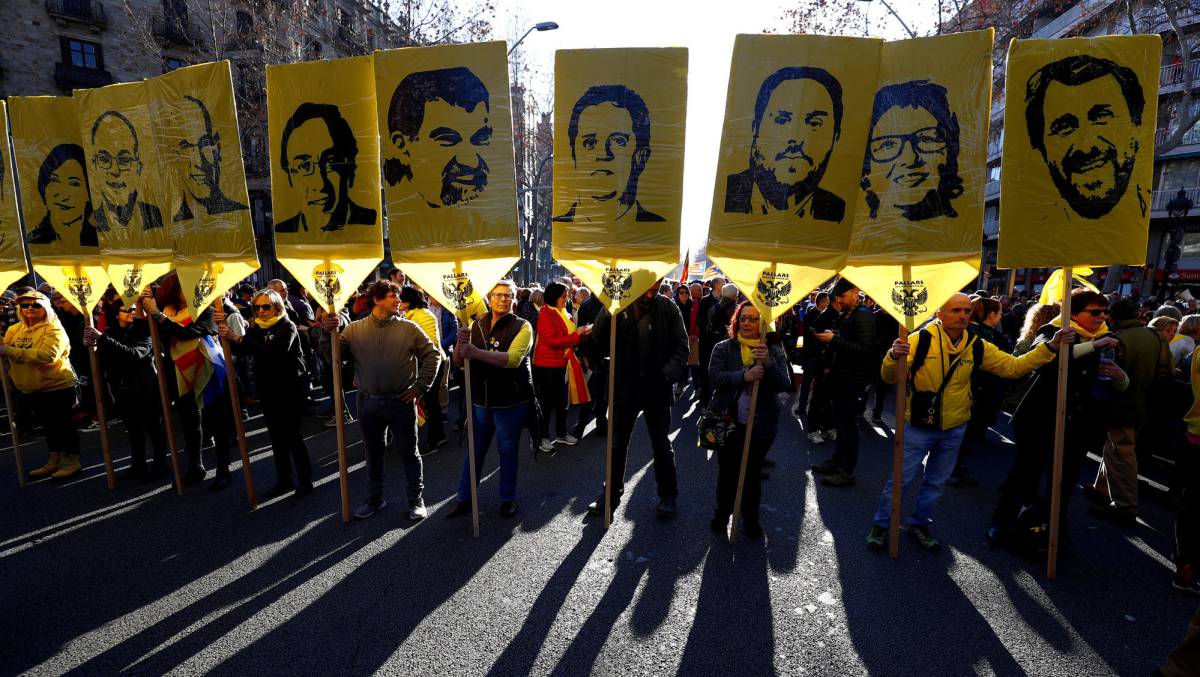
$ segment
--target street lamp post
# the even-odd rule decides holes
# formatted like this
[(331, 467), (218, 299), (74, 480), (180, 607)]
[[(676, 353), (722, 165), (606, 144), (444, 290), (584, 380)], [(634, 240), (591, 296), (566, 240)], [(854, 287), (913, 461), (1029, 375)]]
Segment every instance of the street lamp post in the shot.
[(529, 34), (535, 30), (540, 32), (559, 29), (559, 25), (555, 22), (539, 22), (528, 29), (516, 43), (509, 49), (508, 54), (511, 55)]

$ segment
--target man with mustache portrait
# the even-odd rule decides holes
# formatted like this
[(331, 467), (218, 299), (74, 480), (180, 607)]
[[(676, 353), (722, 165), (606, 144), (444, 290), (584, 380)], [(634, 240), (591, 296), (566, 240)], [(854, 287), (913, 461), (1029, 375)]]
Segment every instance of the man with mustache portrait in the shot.
[(200, 207), (205, 214), (212, 216), (249, 209), (246, 205), (229, 198), (223, 193), (220, 185), (222, 157), (219, 134), (213, 131), (211, 116), (206, 105), (197, 98), (185, 95), (184, 100), (168, 117), (166, 128), (175, 132), (179, 137), (177, 143), (172, 143), (172, 168), (184, 193), (172, 218), (176, 222), (193, 220), (196, 206)]
[(129, 227), (138, 216), (144, 230), (163, 227), (161, 212), (157, 206), (147, 203), (139, 196), (140, 182), (144, 166), (139, 154), (139, 143), (137, 133), (133, 125), (125, 115), (116, 111), (106, 111), (95, 120), (90, 130), (92, 151), (91, 164), (101, 182), (100, 191), (103, 203), (96, 211), (96, 229), (100, 232), (107, 232), (112, 226)]
[(791, 211), (799, 217), (823, 221), (842, 222), (845, 211), (845, 200), (819, 186), (840, 133), (843, 109), (841, 85), (829, 72), (821, 68), (797, 66), (778, 69), (764, 80), (756, 98), (749, 168), (727, 177), (724, 212), (767, 215), (772, 212)]
[(376, 225), (376, 210), (355, 204), (348, 193), (354, 181), (358, 148), (354, 133), (335, 105), (328, 104), (302, 103), (284, 126), (280, 147), (280, 164), (286, 175), (288, 184), (300, 197), (300, 212), (274, 225), (276, 233), (296, 233), (318, 228), (326, 232), (342, 230), (347, 225)]
[(466, 205), (481, 195), (488, 185), (489, 166), (484, 157), (491, 143), (493, 133), (489, 93), (483, 82), (467, 67), (455, 67), (410, 73), (404, 77), (394, 91), (388, 110), (388, 137), (400, 156), (388, 159), (384, 166), (384, 178), (391, 187), (407, 181), (412, 192), (427, 208), (436, 209)]
[[(1031, 146), (1042, 155), (1053, 183), (1067, 205), (1063, 210), (1069, 220), (1072, 213), (1088, 219), (1100, 219), (1119, 204), (1129, 187), (1139, 147), (1137, 136), (1145, 103), (1142, 88), (1134, 71), (1109, 60), (1088, 55), (1073, 55), (1046, 65), (1034, 72), (1027, 82), (1025, 98), (1025, 117)], [(1147, 203), (1142, 186), (1134, 186), (1142, 214), (1146, 215)]]
[(923, 79), (884, 86), (875, 94), (868, 147), (864, 160), (862, 185), (870, 218), (878, 219), (882, 208), (885, 220), (897, 211), (905, 220), (916, 221), (942, 216), (958, 217), (951, 201), (963, 194), (963, 180), (958, 174), (959, 128), (957, 117), (950, 111), (946, 88)]
[(568, 128), (568, 135), (574, 168), (588, 177), (580, 182), (585, 188), (566, 213), (552, 219), (557, 222), (571, 222), (577, 220), (593, 220), (616, 221), (631, 215), (637, 222), (662, 222), (665, 218), (644, 208), (637, 199), (638, 181), (651, 155), (651, 138), (650, 115), (644, 100), (636, 92), (622, 85), (591, 86), (573, 106)]

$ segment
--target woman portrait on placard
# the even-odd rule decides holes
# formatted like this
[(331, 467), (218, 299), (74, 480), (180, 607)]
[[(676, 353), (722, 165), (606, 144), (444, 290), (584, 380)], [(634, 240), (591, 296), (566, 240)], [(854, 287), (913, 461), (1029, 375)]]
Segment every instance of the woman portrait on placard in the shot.
[(75, 144), (60, 144), (53, 149), (43, 161), (38, 173), (37, 188), (47, 210), (45, 216), (28, 235), (28, 244), (48, 245), (58, 241), (70, 241), (78, 236), (79, 246), (88, 247), (99, 247), (85, 168), (85, 156), (82, 148)]

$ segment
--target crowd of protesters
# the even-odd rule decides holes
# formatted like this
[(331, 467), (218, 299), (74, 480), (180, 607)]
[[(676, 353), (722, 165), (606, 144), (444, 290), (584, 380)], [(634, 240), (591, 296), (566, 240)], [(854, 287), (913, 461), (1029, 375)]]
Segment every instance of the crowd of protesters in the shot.
[[(1059, 305), (1019, 296), (957, 293), (909, 337), (901, 337), (898, 323), (845, 278), (835, 280), (787, 310), (769, 328), (736, 286), (722, 279), (654, 285), (614, 319), (597, 297), (574, 277), (524, 289), (505, 279), (488, 291), (469, 329), (396, 270), (359, 289), (339, 313), (328, 313), (301, 288), (275, 279), (259, 290), (245, 284), (194, 316), (175, 277), (169, 275), (130, 305), (110, 290), (89, 321), (53, 288), (17, 288), (0, 297), (9, 380), (20, 396), (15, 413), (23, 430), (43, 429), (49, 454), (30, 476), (68, 478), (80, 472), (80, 435), (97, 426), (88, 350), (96, 349), (110, 418), (128, 431), (130, 462), (121, 479), (162, 482), (169, 476), (166, 427), (157, 380), (161, 368), (184, 454), (182, 482), (189, 487), (210, 478), (204, 459), (209, 446), (216, 465), (208, 486), (217, 492), (229, 485), (235, 425), (225, 372), (233, 368), (244, 406), (260, 408), (275, 458), (276, 481), (265, 497), (303, 496), (313, 489), (313, 469), (298, 420), (308, 413), (359, 425), (367, 458), (367, 488), (355, 517), (367, 518), (386, 506), (382, 458), (389, 445), (404, 459), (408, 515), (413, 521), (426, 517), (422, 457), (444, 447), (448, 427), (463, 432), (470, 415), (477, 464), (482, 465), (494, 440), (499, 457), (499, 513), (509, 518), (518, 512), (518, 460), (526, 430), (535, 459), (575, 446), (586, 435), (612, 435), (612, 476), (587, 511), (599, 515), (620, 505), (635, 422), (645, 420), (662, 520), (676, 515), (679, 483), (671, 440), (675, 401), (694, 397), (700, 410), (728, 421), (731, 433), (718, 451), (712, 529), (723, 534), (730, 527), (746, 431), (753, 415), (739, 526), (751, 538), (763, 535), (758, 507), (773, 461), (768, 457), (783, 419), (798, 419), (809, 444), (832, 446), (830, 457), (810, 467), (825, 487), (853, 486), (863, 426), (882, 426), (890, 393), (896, 392), (897, 361), (908, 361), (901, 491), (916, 498), (906, 531), (924, 548), (937, 549), (933, 514), (946, 486), (980, 484), (969, 466), (1003, 411), (1010, 413), (1015, 452), (986, 532), (990, 543), (1030, 554), (1045, 551), (1060, 345), (1069, 359), (1062, 502), (1070, 500), (1089, 452), (1103, 460), (1082, 487), (1092, 517), (1127, 526), (1139, 518), (1139, 467), (1154, 455), (1175, 462), (1169, 496), (1178, 511), (1175, 587), (1200, 595), (1200, 512), (1193, 447), (1200, 447), (1200, 383), (1196, 379), (1200, 316), (1195, 301), (1158, 303), (1075, 288), (1070, 297), (1069, 326), (1061, 326)], [(873, 515), (864, 508), (867, 548), (882, 549), (890, 519), (891, 478), (886, 480)], [(470, 513), (470, 477), (466, 460), (449, 518)], [(352, 403), (334, 411), (333, 372), (337, 368)], [(607, 392), (610, 333), (619, 352), (613, 393)], [(1065, 506), (1060, 512), (1061, 548), (1071, 549)], [(220, 340), (230, 343), (235, 364), (225, 365)], [(333, 364), (332, 337), (342, 342), (341, 364)], [(161, 353), (154, 355), (150, 322), (162, 340)], [(748, 410), (754, 383), (760, 388), (756, 409)], [(465, 408), (468, 372), (474, 408)]]

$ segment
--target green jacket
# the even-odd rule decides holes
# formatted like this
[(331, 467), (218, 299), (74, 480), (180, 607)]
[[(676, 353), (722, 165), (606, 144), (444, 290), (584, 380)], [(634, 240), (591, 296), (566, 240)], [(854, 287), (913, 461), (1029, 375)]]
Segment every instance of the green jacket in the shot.
[(1111, 409), (1111, 422), (1116, 425), (1130, 425), (1138, 428), (1146, 421), (1148, 400), (1151, 389), (1157, 378), (1171, 378), (1173, 370), (1172, 360), (1168, 344), (1157, 331), (1144, 326), (1136, 320), (1127, 320), (1114, 328), (1114, 334), (1119, 339), (1118, 362), (1129, 377), (1129, 387), (1122, 393), (1115, 393)]

